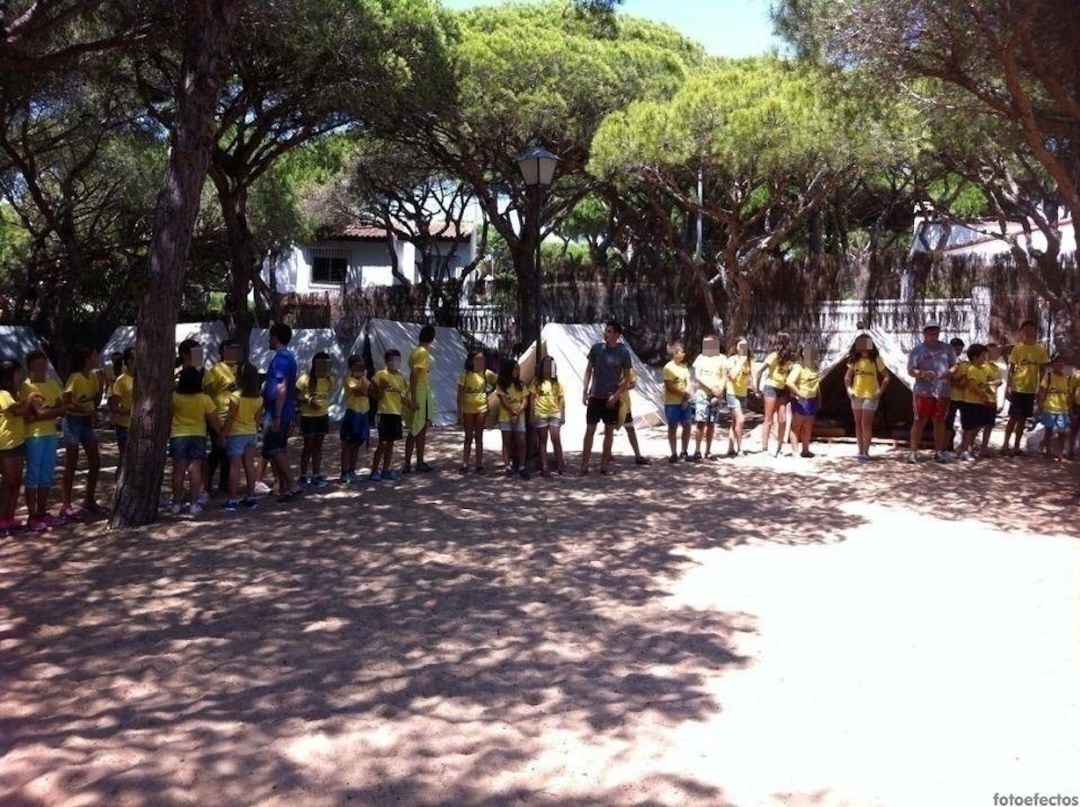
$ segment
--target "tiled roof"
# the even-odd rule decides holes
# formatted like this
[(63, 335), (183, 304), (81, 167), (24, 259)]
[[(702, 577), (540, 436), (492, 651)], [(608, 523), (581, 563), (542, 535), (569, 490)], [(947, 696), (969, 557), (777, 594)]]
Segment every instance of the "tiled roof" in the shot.
[[(360, 220), (354, 220), (322, 228), (318, 231), (317, 238), (322, 241), (380, 241), (386, 238), (387, 232), (384, 226)], [(471, 238), (473, 226), (467, 223), (462, 225), (460, 229), (452, 222), (431, 222), (429, 228), (430, 234), (439, 240), (456, 241), (467, 241)], [(411, 230), (411, 226), (403, 224), (400, 229)]]

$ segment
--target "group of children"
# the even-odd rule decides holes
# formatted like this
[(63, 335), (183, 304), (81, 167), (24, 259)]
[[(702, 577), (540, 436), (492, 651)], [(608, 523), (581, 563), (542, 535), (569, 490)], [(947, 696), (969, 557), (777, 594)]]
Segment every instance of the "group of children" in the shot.
[[(269, 332), (274, 356), (265, 374), (243, 358), (238, 342), (227, 340), (219, 346), (219, 360), (204, 371), (201, 345), (191, 339), (180, 343), (170, 413), (169, 456), (172, 462), (172, 492), (165, 504), (174, 513), (182, 513), (186, 482), (193, 516), (207, 507), (212, 479), (219, 471), (228, 512), (257, 507), (256, 494), (271, 492), (263, 480), (268, 463), (273, 467), (279, 501), (286, 501), (304, 489), (328, 487), (323, 471), (323, 446), (330, 429), (330, 404), (338, 387), (327, 353), (316, 353), (307, 371), (298, 375), (287, 326), (277, 325)], [(18, 360), (0, 360), (0, 534), (25, 526), (35, 532), (59, 526), (80, 513), (73, 503), (74, 480), (83, 451), (88, 469), (81, 510), (103, 513), (95, 498), (101, 463), (95, 424), (103, 401), (115, 428), (120, 475), (133, 413), (136, 371), (133, 348), (113, 357), (114, 372), (100, 370), (97, 350), (80, 347), (73, 352), (74, 368), (63, 387), (48, 377), (48, 358), (39, 350), (26, 355), (26, 379)], [(726, 457), (747, 453), (743, 441), (750, 394), (762, 398), (761, 450), (768, 452), (773, 433), (779, 455), (787, 435), (791, 453), (810, 458), (814, 423), (822, 402), (819, 351), (811, 345), (797, 349), (789, 335), (779, 333), (763, 363), (755, 367), (747, 339), (736, 339), (725, 357), (715, 337), (707, 337), (691, 372), (682, 343), (672, 343), (662, 375), (671, 462), (719, 459), (712, 451), (717, 425), (728, 420)], [(916, 383), (916, 424), (911, 437), (914, 452), (922, 438), (923, 415), (951, 431), (960, 417), (958, 459), (986, 456), (998, 411), (998, 388), (1005, 384), (1009, 410), (1004, 453), (1017, 452), (1027, 421), (1036, 416), (1045, 428), (1045, 450), (1050, 458), (1073, 457), (1080, 424), (1080, 371), (1070, 372), (1062, 356), (1051, 356), (1036, 340), (1034, 323), (1025, 322), (1020, 341), (1009, 350), (1004, 373), (997, 363), (1002, 351), (994, 343), (965, 345), (954, 339), (938, 374), (920, 368), (913, 352), (909, 370)], [(459, 473), (484, 473), (484, 430), (498, 425), (506, 473), (528, 478), (526, 428), (535, 429), (541, 475), (566, 474), (561, 435), (567, 404), (552, 356), (542, 356), (535, 378), (526, 384), (516, 361), (502, 360), (497, 373), (488, 369), (484, 351), (473, 349), (457, 379), (457, 412), (465, 436)], [(400, 477), (391, 467), (395, 443), (405, 437), (404, 473), (432, 471), (424, 459), (426, 431), (434, 413), (430, 384), (434, 328), (426, 325), (408, 357), (409, 380), (403, 375), (399, 350), (384, 353), (385, 366), (369, 378), (364, 357), (350, 356), (344, 390), (339, 483), (356, 483), (360, 449), (371, 444), (370, 415), (377, 415), (378, 444), (371, 458), (370, 482)], [(859, 460), (868, 460), (876, 410), (892, 379), (870, 334), (856, 337), (844, 362), (844, 383), (851, 406)], [(945, 391), (948, 414), (925, 413), (919, 386), (935, 375)], [(286, 454), (287, 440), (296, 425), (302, 438), (299, 479), (293, 482)], [(51, 515), (48, 505), (61, 447), (65, 453), (59, 513)], [(626, 369), (616, 423), (629, 422), (629, 391), (637, 381)], [(29, 516), (24, 526), (14, 518), (23, 484)], [(633, 439), (637, 461), (645, 461)]]

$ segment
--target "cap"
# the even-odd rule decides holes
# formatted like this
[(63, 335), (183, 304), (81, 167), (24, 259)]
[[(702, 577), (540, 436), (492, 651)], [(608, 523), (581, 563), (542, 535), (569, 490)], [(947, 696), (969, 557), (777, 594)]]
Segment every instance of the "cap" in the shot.
[(931, 330), (940, 330), (941, 328), (939, 323), (935, 321), (931, 321), (926, 323), (923, 329), (924, 333)]

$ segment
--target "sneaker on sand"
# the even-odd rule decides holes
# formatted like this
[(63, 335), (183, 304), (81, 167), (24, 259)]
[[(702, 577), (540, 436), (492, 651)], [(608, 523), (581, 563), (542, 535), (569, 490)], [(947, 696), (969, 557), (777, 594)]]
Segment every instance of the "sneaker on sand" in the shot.
[(413, 473), (413, 468), (411, 464), (403, 464), (400, 474), (409, 474)]
[(198, 517), (203, 513), (204, 509), (203, 505), (198, 502), (191, 504), (189, 512), (192, 517)]
[(257, 495), (267, 495), (271, 492), (271, 488), (264, 482), (260, 480), (254, 486), (254, 493)]
[(936, 452), (935, 457), (935, 461), (941, 464), (948, 464), (952, 462), (952, 455), (948, 452), (943, 451), (941, 452)]
[(962, 451), (957, 455), (956, 459), (960, 461), (970, 461), (974, 459), (974, 456), (968, 451)]
[(673, 464), (677, 464), (679, 459), (677, 454), (672, 454), (668, 459), (669, 463)]
[(383, 477), (380, 471), (374, 471), (370, 474), (369, 479), (370, 481), (375, 482), (382, 481)]
[(240, 501), (242, 506), (248, 509), (258, 509), (258, 502), (256, 498), (252, 496), (246, 497)]
[(310, 478), (307, 475), (298, 477), (297, 483), (299, 486), (304, 487), (308, 486), (311, 482)]
[(396, 481), (400, 479), (400, 474), (394, 471), (390, 470), (385, 472), (383, 478), (392, 481)]
[(918, 456), (917, 452), (909, 452), (908, 459), (908, 464), (917, 464), (919, 460), (918, 461)]
[(223, 509), (227, 512), (234, 513), (239, 512), (239, 501), (235, 499), (229, 499), (224, 503)]
[(691, 458), (695, 462), (702, 462), (702, 453), (695, 451)]
[[(76, 508), (70, 505), (61, 508), (60, 513), (61, 517), (69, 520), (76, 519), (78, 516), (80, 511)], [(171, 501), (165, 506), (171, 506)]]
[(68, 520), (59, 516), (53, 516), (47, 513), (46, 515), (42, 517), (42, 520), (49, 529), (65, 526), (68, 522)]
[(177, 516), (181, 514), (183, 510), (183, 503), (174, 503), (170, 505), (170, 508), (172, 515)]
[(28, 520), (27, 523), (27, 529), (32, 532), (41, 532), (47, 530), (48, 528), (43, 518), (36, 517)]
[(329, 487), (330, 483), (321, 475), (316, 475), (311, 478), (311, 485), (317, 489), (324, 489)]
[(210, 502), (211, 498), (208, 492), (203, 491), (197, 498), (193, 505), (197, 505), (200, 509), (200, 513)]

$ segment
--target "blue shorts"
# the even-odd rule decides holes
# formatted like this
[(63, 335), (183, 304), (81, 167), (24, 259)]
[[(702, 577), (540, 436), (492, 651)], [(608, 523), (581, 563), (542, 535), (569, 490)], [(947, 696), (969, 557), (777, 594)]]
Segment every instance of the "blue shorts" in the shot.
[(557, 415), (550, 417), (540, 417), (536, 418), (533, 424), (535, 428), (540, 429), (555, 427), (560, 427), (562, 424), (562, 418)]
[(80, 444), (97, 443), (97, 436), (93, 426), (93, 418), (89, 416), (65, 415), (63, 419), (63, 445), (68, 446), (76, 446)]
[(118, 449), (121, 454), (124, 450), (128, 441), (129, 427), (118, 425), (114, 425), (115, 436)]
[(1046, 413), (1044, 412), (1041, 417), (1041, 422), (1045, 429), (1049, 431), (1067, 431), (1070, 425), (1069, 416), (1063, 413)]
[(670, 425), (681, 423), (687, 424), (692, 422), (694, 411), (693, 407), (689, 405), (685, 407), (681, 404), (665, 404), (664, 410), (666, 422)]
[(26, 456), (26, 464), (25, 487), (30, 490), (49, 489), (54, 482), (60, 436), (56, 433), (51, 435), (29, 436), (25, 438)]
[(500, 431), (505, 432), (517, 432), (524, 433), (527, 429), (524, 417), (519, 417), (517, 421), (499, 421), (498, 426)]
[(692, 400), (693, 420), (696, 423), (709, 423), (716, 424), (720, 422), (721, 414), (721, 407), (719, 401), (715, 404), (710, 403), (710, 398), (703, 393), (697, 393)]
[(169, 445), (170, 457), (174, 460), (205, 460), (207, 451), (207, 438), (203, 436), (180, 436), (170, 438)]
[(257, 440), (257, 435), (237, 435), (228, 437), (225, 451), (229, 458), (243, 457), (248, 447), (254, 447)]
[(354, 410), (346, 409), (340, 428), (340, 438), (343, 442), (370, 445), (370, 427), (369, 418), (367, 413)]
[(819, 410), (819, 406), (816, 399), (805, 399), (793, 398), (791, 405), (793, 414), (805, 417), (816, 417)]
[(745, 411), (747, 403), (747, 395), (736, 395), (729, 392), (727, 395), (727, 405), (730, 410), (734, 410)]

